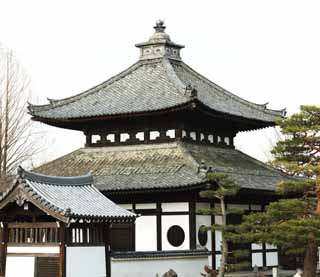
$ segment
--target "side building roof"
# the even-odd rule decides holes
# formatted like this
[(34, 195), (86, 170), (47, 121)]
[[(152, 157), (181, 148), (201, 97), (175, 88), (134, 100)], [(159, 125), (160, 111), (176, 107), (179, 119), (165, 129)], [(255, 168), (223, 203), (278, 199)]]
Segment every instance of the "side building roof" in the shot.
[(206, 179), (202, 169), (229, 174), (241, 188), (257, 190), (274, 191), (277, 183), (290, 178), (279, 171), (268, 166), (254, 159), (235, 149), (191, 144), (192, 143), (175, 142), (153, 145), (123, 146), (91, 148), (81, 148), (65, 156), (34, 169), (37, 172), (66, 176), (82, 174), (88, 170), (92, 172), (95, 186), (101, 191), (111, 193), (142, 191), (166, 191), (191, 189), (197, 187), (201, 187), (206, 184)]
[(109, 222), (119, 222), (134, 221), (136, 215), (122, 208), (114, 203), (102, 194), (93, 184), (93, 179), (92, 175), (88, 174), (82, 176), (72, 177), (59, 177), (40, 174), (27, 171), (20, 167), (17, 180), (2, 196), (0, 200), (0, 209), (7, 205), (9, 202), (16, 201), (19, 206), (25, 201), (29, 201), (42, 210), (54, 217), (64, 222), (68, 222), (73, 219), (74, 220), (80, 219), (106, 221)]

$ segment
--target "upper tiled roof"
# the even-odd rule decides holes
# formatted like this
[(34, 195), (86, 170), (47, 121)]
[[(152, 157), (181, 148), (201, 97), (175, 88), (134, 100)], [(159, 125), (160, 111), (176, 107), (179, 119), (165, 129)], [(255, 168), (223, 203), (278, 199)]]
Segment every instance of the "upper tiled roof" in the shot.
[[(29, 105), (29, 110), (34, 119), (42, 121), (60, 121), (84, 118), (93, 118), (97, 117), (147, 113), (166, 110), (178, 107), (182, 108), (190, 103), (201, 103), (214, 111), (230, 114), (239, 117), (272, 123), (276, 120), (284, 116), (284, 110), (277, 111), (268, 109), (263, 105), (252, 103), (234, 95), (200, 75), (180, 60), (180, 50), (183, 46), (173, 43), (164, 31), (163, 23), (157, 23), (155, 34), (147, 42), (136, 45), (141, 49), (140, 60), (126, 70), (101, 84), (75, 96), (59, 100), (52, 100), (46, 105)], [(192, 95), (187, 91), (190, 86), (197, 92)]]
[(56, 177), (39, 174), (26, 171), (20, 168), (17, 182), (3, 194), (0, 200), (0, 207), (5, 205), (13, 196), (31, 202), (53, 216), (66, 222), (72, 219), (97, 219), (111, 222), (128, 221), (132, 221), (136, 218), (134, 214), (118, 206), (103, 195), (93, 184), (93, 179), (91, 175), (87, 175), (78, 177)]
[(234, 149), (191, 144), (178, 142), (164, 144), (114, 147), (86, 148), (82, 148), (65, 156), (36, 168), (35, 171), (48, 174), (67, 176), (81, 174), (90, 170), (94, 177), (94, 183), (96, 187), (102, 191), (114, 192), (119, 191), (152, 190), (165, 190), (190, 188), (204, 184), (206, 181), (204, 175), (199, 173), (199, 169), (203, 163), (209, 168), (216, 172), (223, 172), (229, 174), (238, 184), (241, 188), (273, 191), (278, 182), (287, 178), (278, 171)]

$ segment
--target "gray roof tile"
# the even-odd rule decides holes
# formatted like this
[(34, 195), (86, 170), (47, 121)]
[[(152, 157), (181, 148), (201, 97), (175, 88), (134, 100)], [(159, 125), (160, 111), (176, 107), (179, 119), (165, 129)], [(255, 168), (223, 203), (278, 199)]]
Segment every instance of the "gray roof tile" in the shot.
[(61, 120), (107, 116), (124, 115), (138, 113), (146, 113), (164, 110), (184, 105), (196, 99), (186, 96), (186, 87), (190, 84), (197, 89), (197, 100), (214, 111), (250, 119), (273, 123), (284, 116), (285, 110), (278, 111), (267, 109), (265, 105), (259, 105), (245, 100), (236, 96), (210, 81), (180, 61), (180, 53), (175, 56), (167, 53), (173, 46), (178, 52), (183, 46), (172, 43), (169, 37), (162, 29), (155, 33), (147, 43), (136, 45), (143, 48), (155, 45), (148, 50), (165, 47), (158, 53), (144, 55), (144, 49), (139, 61), (124, 71), (101, 84), (75, 96), (59, 100), (50, 100), (49, 105), (29, 105), (30, 114), (37, 120)]
[(134, 220), (136, 215), (120, 207), (104, 196), (93, 184), (93, 179), (91, 175), (87, 175), (78, 177), (54, 177), (26, 171), (20, 168), (18, 181), (2, 196), (0, 203), (6, 199), (16, 188), (18, 186), (36, 203), (43, 207), (49, 208), (53, 213), (57, 213), (69, 219), (101, 219), (111, 221), (113, 222), (129, 220), (130, 221)]
[(179, 188), (184, 188), (202, 184), (205, 182), (205, 178), (198, 173), (199, 166), (203, 162), (214, 171), (227, 173), (237, 182), (240, 187), (249, 189), (268, 190), (274, 190), (276, 185), (279, 181), (284, 180), (289, 177), (283, 175), (278, 171), (234, 149), (177, 142), (165, 144), (91, 148), (82, 148), (65, 156), (36, 168), (35, 171), (49, 174), (66, 176), (82, 174), (90, 170), (94, 177), (94, 183), (97, 188), (103, 191), (120, 191), (151, 190), (156, 189), (167, 190)]

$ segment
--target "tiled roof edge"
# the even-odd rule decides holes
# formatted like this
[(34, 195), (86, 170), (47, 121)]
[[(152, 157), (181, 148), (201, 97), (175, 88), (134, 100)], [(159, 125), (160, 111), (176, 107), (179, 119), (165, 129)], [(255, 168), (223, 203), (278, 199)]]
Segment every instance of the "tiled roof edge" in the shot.
[(201, 79), (205, 82), (211, 86), (213, 86), (221, 92), (242, 104), (244, 104), (256, 109), (263, 113), (276, 116), (282, 118), (284, 118), (286, 114), (286, 108), (279, 110), (268, 109), (266, 106), (268, 104), (257, 104), (249, 101), (238, 96), (223, 88), (207, 78), (196, 71), (188, 65), (182, 61), (178, 63), (180, 63), (182, 67), (183, 67), (187, 70), (189, 70), (192, 74)]
[(138, 61), (126, 69), (105, 81), (85, 91), (75, 95), (65, 98), (57, 100), (47, 99), (49, 100), (49, 104), (41, 105), (34, 105), (30, 103), (28, 103), (28, 109), (30, 114), (33, 115), (37, 112), (49, 110), (56, 107), (65, 105), (71, 103), (89, 95), (96, 92), (100, 89), (115, 82), (131, 73), (141, 66), (152, 63), (157, 63), (162, 60), (160, 59), (156, 59), (154, 60)]
[(31, 172), (24, 169), (20, 166), (18, 169), (18, 175), (23, 179), (24, 179), (36, 182), (55, 185), (92, 185), (93, 183), (93, 177), (91, 173), (85, 174), (87, 175), (69, 177), (51, 176), (46, 175), (38, 173)]

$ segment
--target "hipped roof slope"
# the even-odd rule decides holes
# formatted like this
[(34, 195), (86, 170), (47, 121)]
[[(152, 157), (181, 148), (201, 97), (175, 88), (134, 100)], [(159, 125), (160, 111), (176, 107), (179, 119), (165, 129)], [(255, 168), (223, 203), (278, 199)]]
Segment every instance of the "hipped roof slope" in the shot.
[(200, 145), (179, 142), (151, 145), (123, 146), (88, 148), (82, 148), (51, 162), (45, 164), (35, 169), (36, 172), (66, 176), (81, 174), (89, 169), (92, 173), (95, 186), (101, 191), (109, 193), (143, 191), (166, 191), (190, 189), (205, 185), (207, 181), (205, 176), (200, 169), (204, 167), (208, 170), (225, 173), (235, 180), (241, 188), (257, 190), (274, 191), (277, 183), (290, 178), (278, 171), (252, 158), (237, 150), (230, 148)]
[(136, 215), (120, 207), (104, 196), (93, 184), (93, 179), (91, 175), (87, 174), (83, 176), (71, 177), (61, 177), (51, 176), (30, 172), (25, 170), (20, 167), (17, 180), (2, 196), (0, 200), (0, 208), (2, 208), (10, 202), (16, 200), (18, 204), (25, 201), (29, 201), (42, 210), (54, 217), (64, 222), (68, 222), (73, 219), (78, 219), (95, 220), (111, 222), (134, 221)]
[(141, 55), (139, 61), (122, 72), (99, 85), (75, 96), (59, 100), (50, 100), (48, 105), (29, 105), (29, 111), (33, 119), (46, 122), (55, 121), (71, 121), (77, 119), (90, 119), (98, 117), (110, 117), (164, 111), (177, 107), (182, 108), (187, 107), (191, 103), (201, 104), (215, 112), (223, 113), (247, 119), (256, 120), (273, 125), (276, 120), (282, 118), (285, 114), (285, 110), (272, 110), (263, 105), (253, 103), (245, 100), (233, 94), (207, 79), (187, 65), (180, 59), (180, 51), (183, 46), (173, 43), (165, 32), (165, 26), (159, 21), (155, 27), (156, 31), (148, 42), (136, 45), (141, 49)]

